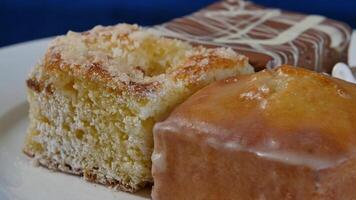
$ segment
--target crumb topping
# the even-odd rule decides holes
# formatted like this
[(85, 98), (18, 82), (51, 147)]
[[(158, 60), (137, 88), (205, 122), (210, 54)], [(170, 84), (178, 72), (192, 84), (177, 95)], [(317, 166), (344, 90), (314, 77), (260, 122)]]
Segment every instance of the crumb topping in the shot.
[(146, 88), (151, 91), (158, 87), (159, 84), (169, 79), (176, 80), (177, 76), (182, 77), (196, 77), (207, 71), (211, 68), (220, 68), (236, 67), (236, 65), (243, 63), (242, 68), (246, 66), (247, 58), (238, 54), (229, 48), (222, 48), (210, 49), (202, 47), (194, 47), (188, 43), (176, 39), (172, 39), (161, 37), (159, 33), (146, 28), (141, 28), (136, 25), (123, 24), (119, 24), (114, 26), (96, 26), (92, 30), (80, 33), (70, 31), (64, 36), (57, 37), (51, 44), (49, 49), (46, 54), (43, 65), (45, 70), (60, 70), (72, 72), (76, 76), (86, 76), (91, 79), (104, 81), (110, 86), (115, 88), (123, 86), (133, 90), (138, 93), (144, 92)]

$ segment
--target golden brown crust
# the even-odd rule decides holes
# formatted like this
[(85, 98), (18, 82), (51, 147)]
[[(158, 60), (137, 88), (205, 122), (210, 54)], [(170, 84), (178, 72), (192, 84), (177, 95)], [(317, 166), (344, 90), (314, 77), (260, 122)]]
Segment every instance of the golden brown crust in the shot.
[(227, 69), (236, 64), (239, 65), (244, 65), (245, 62), (247, 62), (247, 58), (243, 56), (239, 56), (237, 60), (232, 60), (229, 58), (225, 58), (217, 54), (213, 51), (212, 51), (205, 54), (199, 54), (191, 56), (190, 58), (183, 63), (181, 68), (174, 72), (173, 71), (174, 77), (175, 79), (180, 80), (184, 80), (191, 79), (193, 82), (195, 78), (200, 75), (205, 73), (213, 68), (223, 69)]
[[(129, 37), (134, 34), (142, 31), (137, 25), (120, 24), (116, 26), (103, 27), (99, 26), (89, 31), (82, 33), (69, 32), (66, 36), (58, 37), (52, 44), (46, 53), (43, 65), (44, 72), (50, 73), (61, 72), (105, 83), (121, 91), (129, 88), (138, 90), (132, 92), (137, 93), (143, 93), (145, 88), (151, 83), (144, 80), (134, 80), (129, 78), (128, 76), (120, 77), (120, 73), (125, 73), (121, 68), (129, 67), (136, 68), (131, 71), (143, 71), (135, 66), (121, 66), (115, 61), (119, 56), (113, 56), (115, 48), (122, 50), (125, 48), (129, 50), (137, 48), (134, 43), (140, 43)], [(116, 65), (110, 71), (109, 69), (112, 65)], [(124, 65), (130, 63), (121, 63)], [(81, 48), (76, 47), (81, 45)]]
[[(266, 70), (262, 72), (248, 76), (233, 78), (215, 83), (194, 95), (190, 99), (175, 110), (172, 116), (200, 121), (229, 130), (240, 135), (225, 133), (223, 141), (230, 140), (238, 142), (243, 137), (245, 148), (257, 148), (263, 151), (270, 151), (267, 140), (272, 140), (278, 143), (278, 150), (296, 151), (300, 153), (304, 153), (318, 157), (324, 157), (339, 156), (350, 153), (352, 146), (356, 145), (356, 137), (354, 137), (356, 114), (348, 111), (356, 108), (356, 94), (355, 85), (304, 69), (287, 66), (283, 66), (275, 70), (270, 71)], [(218, 136), (216, 132), (207, 132), (207, 135)], [(314, 146), (316, 142), (324, 145)], [(238, 110), (238, 112), (231, 112), (231, 110)], [(307, 137), (309, 142), (304, 142)], [(210, 116), (205, 113), (212, 113)]]
[[(155, 143), (153, 157), (153, 175), (155, 184), (152, 195), (156, 199), (217, 199), (222, 196), (227, 199), (321, 199), (355, 199), (356, 195), (350, 185), (356, 184), (355, 170), (356, 166), (356, 112), (356, 85), (305, 69), (288, 66), (283, 66), (273, 70), (266, 70), (250, 75), (234, 77), (213, 83), (196, 93), (176, 108), (166, 120), (155, 125), (154, 131)], [(167, 193), (175, 193), (175, 198), (167, 198)]]
[(28, 79), (26, 82), (27, 87), (32, 90), (37, 92), (41, 92), (43, 89), (43, 84), (38, 81), (37, 81), (33, 79)]
[[(61, 73), (80, 77), (105, 84), (109, 87), (119, 91), (130, 91), (133, 95), (144, 96), (149, 95), (156, 91), (165, 79), (171, 79), (175, 81), (188, 81), (191, 83), (197, 82), (201, 76), (208, 71), (215, 69), (227, 69), (233, 66), (245, 66), (247, 62), (247, 58), (243, 56), (239, 56), (230, 49), (223, 48), (217, 49), (208, 49), (201, 47), (193, 47), (186, 43), (173, 39), (169, 39), (161, 37), (156, 33), (141, 29), (135, 25), (120, 24), (115, 26), (103, 27), (99, 26), (85, 33), (79, 33), (69, 32), (66, 36), (62, 36), (53, 41), (45, 55), (44, 62), (40, 65), (45, 74)], [(162, 51), (158, 48), (166, 48), (168, 53), (171, 52), (179, 51), (175, 57), (174, 54), (156, 56)], [(168, 58), (169, 56), (174, 56), (165, 64), (156, 64)], [(150, 55), (147, 52), (153, 51), (154, 48), (158, 49)], [(157, 72), (149, 72), (153, 66)], [(149, 61), (139, 61), (145, 59)]]
[(35, 80), (37, 79), (31, 79), (31, 78), (26, 80), (26, 84), (28, 88), (29, 89), (30, 89), (38, 93), (43, 92), (41, 91), (45, 90), (46, 94), (51, 95), (53, 94), (54, 89), (52, 84), (49, 84), (45, 86), (45, 84), (43, 82), (39, 81)]

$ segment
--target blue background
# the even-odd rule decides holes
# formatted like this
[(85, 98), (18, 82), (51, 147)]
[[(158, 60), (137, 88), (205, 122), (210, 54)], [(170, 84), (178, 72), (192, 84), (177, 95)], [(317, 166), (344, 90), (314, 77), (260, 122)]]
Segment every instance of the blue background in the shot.
[[(68, 30), (81, 31), (87, 30), (98, 24), (106, 25), (115, 24), (120, 22), (135, 23), (142, 25), (151, 25), (161, 23), (169, 20), (173, 18), (188, 14), (215, 1), (216, 0), (114, 0), (75, 0), (71, 1), (67, 0), (0, 0), (0, 46), (2, 46), (33, 39), (66, 33)], [(254, 0), (254, 2), (273, 7), (313, 14), (320, 14), (346, 22), (354, 28), (356, 28), (356, 0)]]

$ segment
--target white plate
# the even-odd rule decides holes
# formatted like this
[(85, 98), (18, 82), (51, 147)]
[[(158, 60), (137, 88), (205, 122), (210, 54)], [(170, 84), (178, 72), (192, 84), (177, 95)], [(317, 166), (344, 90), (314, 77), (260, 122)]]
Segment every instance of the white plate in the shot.
[(28, 73), (33, 66), (42, 57), (50, 39), (44, 39), (15, 45), (0, 49), (0, 200), (40, 200), (44, 199), (59, 200), (75, 200), (80, 199), (91, 200), (109, 200), (113, 199), (118, 200), (136, 200), (149, 199), (149, 195), (150, 191), (146, 190), (134, 195), (122, 192), (115, 191), (100, 185), (89, 183), (78, 177), (57, 172), (53, 172), (41, 167), (36, 167), (31, 164), (31, 160), (26, 157), (21, 151), (28, 122), (27, 116), (28, 106), (26, 102), (25, 87), (25, 81)]
[(112, 199), (129, 200), (135, 200), (150, 199), (149, 190), (144, 190), (137, 194), (130, 194), (122, 192), (117, 192), (100, 185), (89, 183), (78, 177), (56, 172), (52, 172), (46, 169), (31, 165), (31, 161), (21, 151), (28, 121), (27, 116), (28, 107), (25, 97), (25, 81), (30, 70), (34, 65), (43, 55), (51, 38), (14, 45), (0, 49), (0, 200), (14, 199), (17, 200), (40, 200), (44, 199), (59, 200), (75, 200), (79, 199), (92, 200), (108, 200)]

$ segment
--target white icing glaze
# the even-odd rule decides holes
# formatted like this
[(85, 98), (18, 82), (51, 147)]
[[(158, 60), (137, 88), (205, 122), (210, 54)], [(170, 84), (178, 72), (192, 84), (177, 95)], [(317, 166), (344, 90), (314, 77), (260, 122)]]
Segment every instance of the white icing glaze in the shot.
[(343, 40), (343, 36), (339, 30), (335, 27), (320, 24), (314, 27), (317, 30), (321, 31), (325, 33), (328, 33), (331, 40), (331, 46), (332, 48), (336, 48), (340, 46)]
[(354, 67), (356, 67), (356, 31), (353, 31), (350, 45), (348, 58), (349, 59), (348, 62), (349, 66)]
[(356, 79), (353, 74), (350, 68), (350, 67), (343, 63), (337, 63), (334, 67), (332, 71), (332, 76), (349, 82), (354, 83), (356, 84)]
[(255, 151), (256, 155), (260, 157), (289, 164), (294, 165), (302, 165), (307, 166), (313, 169), (323, 169), (328, 167), (332, 165), (338, 164), (344, 161), (344, 159), (339, 159), (336, 163), (332, 160), (323, 159), (319, 159), (311, 156), (304, 155), (300, 155), (295, 153), (289, 152), (263, 152)]
[(316, 170), (323, 169), (339, 164), (345, 161), (345, 158), (340, 158), (335, 160), (331, 159), (327, 159), (317, 158), (315, 156), (311, 156), (299, 154), (294, 152), (281, 151), (277, 151), (278, 143), (275, 141), (268, 145), (273, 145), (273, 148), (277, 150), (273, 151), (273, 150), (269, 151), (259, 150), (256, 148), (246, 148), (242, 146), (239, 142), (227, 141), (229, 142), (223, 142), (219, 140), (212, 137), (210, 137), (204, 142), (208, 145), (216, 149), (224, 149), (232, 151), (237, 151), (253, 153), (254, 154), (265, 159), (271, 160), (284, 163), (290, 165), (300, 165), (309, 167)]
[[(180, 127), (184, 127), (196, 130), (198, 134), (186, 134), (185, 135), (190, 140), (201, 140), (201, 144), (205, 144), (214, 148), (223, 150), (247, 152), (254, 154), (259, 157), (266, 159), (284, 163), (290, 165), (300, 165), (309, 167), (316, 170), (324, 169), (335, 166), (345, 161), (347, 158), (342, 156), (338, 157), (322, 158), (302, 153), (283, 150), (279, 149), (280, 145), (278, 141), (271, 139), (267, 140), (265, 144), (261, 146), (251, 147), (246, 147), (243, 143), (243, 141), (236, 140), (232, 141), (232, 140), (225, 141), (219, 137), (215, 137), (209, 133), (218, 133), (222, 135), (229, 135), (234, 133), (230, 130), (212, 124), (199, 121), (194, 121), (181, 118), (177, 119), (170, 120), (168, 124), (161, 125), (159, 130), (165, 130), (171, 134), (174, 133), (180, 133)], [(157, 170), (165, 170), (165, 162), (162, 162), (162, 157), (161, 152), (155, 152), (151, 159)], [(207, 134), (208, 136), (203, 139), (199, 134)]]
[[(278, 34), (273, 38), (267, 39), (262, 39), (248, 38), (246, 39), (241, 37), (242, 34), (245, 34), (251, 30), (255, 25), (256, 24), (252, 24), (251, 28), (245, 29), (242, 31), (235, 34), (227, 35), (229, 36), (218, 38), (212, 40), (216, 42), (235, 44), (233, 43), (244, 44), (249, 44), (272, 45), (280, 45), (285, 43), (290, 42), (297, 38), (300, 34), (311, 28), (315, 26), (324, 20), (324, 17), (318, 16), (307, 16), (307, 17), (303, 19), (300, 23), (295, 24), (288, 29)], [(265, 19), (261, 17), (261, 21), (265, 21)]]
[[(178, 38), (192, 42), (209, 45), (230, 46), (238, 50), (244, 51), (261, 52), (272, 57), (274, 61), (271, 67), (278, 66), (287, 61), (291, 64), (298, 65), (299, 54), (301, 50), (296, 47), (296, 44), (308, 43), (313, 46), (315, 61), (314, 65), (315, 70), (319, 70), (323, 64), (321, 60), (323, 53), (323, 46), (326, 34), (330, 40), (330, 47), (340, 51), (348, 45), (342, 41), (348, 40), (350, 36), (348, 30), (343, 26), (336, 23), (330, 24), (323, 23), (325, 19), (324, 17), (315, 15), (304, 16), (300, 15), (286, 15), (277, 9), (263, 9), (248, 7), (250, 2), (238, 0), (222, 2), (220, 9), (206, 9), (185, 18), (193, 24), (185, 24), (184, 26), (178, 23), (169, 23), (154, 27), (167, 36)], [(282, 23), (290, 27), (282, 31), (268, 26), (263, 23), (268, 22)], [(315, 34), (303, 34), (308, 30), (313, 30), (318, 32)], [(243, 20), (236, 20), (236, 17), (244, 16)], [(242, 47), (241, 44), (249, 46), (253, 48)], [(322, 33), (324, 37), (320, 36)]]
[(161, 172), (165, 171), (166, 167), (166, 162), (165, 157), (163, 153), (164, 152), (157, 153), (159, 152), (153, 152), (152, 157), (151, 155), (152, 164), (154, 165), (155, 169), (156, 170)]

